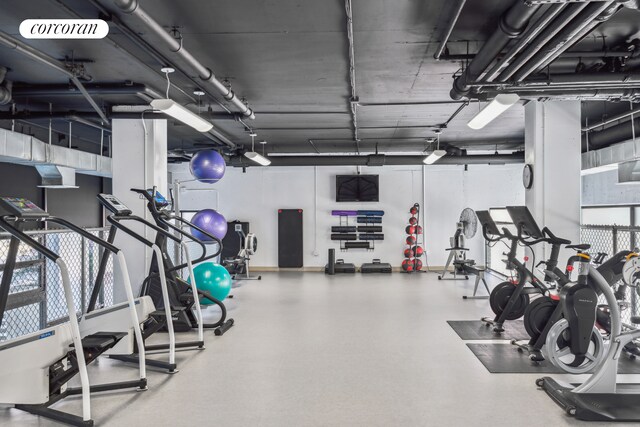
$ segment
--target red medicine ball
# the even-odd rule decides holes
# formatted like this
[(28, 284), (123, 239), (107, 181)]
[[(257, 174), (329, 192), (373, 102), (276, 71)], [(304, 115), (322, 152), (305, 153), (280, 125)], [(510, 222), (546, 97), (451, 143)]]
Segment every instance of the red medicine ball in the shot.
[(413, 260), (407, 259), (405, 259), (402, 263), (402, 267), (403, 271), (411, 272), (413, 269), (414, 265)]
[(415, 261), (414, 267), (416, 271), (420, 271), (422, 269), (423, 265), (421, 260), (417, 259)]
[(413, 225), (417, 224), (418, 221), (416, 217), (410, 217), (409, 220), (409, 224)]
[(406, 243), (411, 246), (416, 244), (416, 238), (413, 236), (408, 236), (406, 239)]
[(411, 235), (416, 234), (416, 227), (412, 225), (410, 225), (405, 228), (406, 234)]

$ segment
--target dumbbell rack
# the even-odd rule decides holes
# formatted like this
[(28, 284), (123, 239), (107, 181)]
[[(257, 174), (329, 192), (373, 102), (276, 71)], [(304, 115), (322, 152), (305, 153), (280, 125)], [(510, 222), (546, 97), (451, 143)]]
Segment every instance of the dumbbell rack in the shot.
[[(417, 253), (418, 248), (424, 248), (424, 240), (420, 238), (424, 235), (420, 224), (420, 205), (416, 203), (410, 208), (409, 212), (411, 215), (409, 222), (405, 230), (407, 230), (407, 234), (405, 240), (406, 246), (403, 254), (405, 258), (403, 261), (403, 266), (402, 271), (406, 273), (422, 272), (423, 264), (420, 258), (424, 254), (426, 260), (426, 253)], [(413, 228), (413, 232), (409, 232), (411, 226)], [(407, 256), (408, 251), (412, 252)]]

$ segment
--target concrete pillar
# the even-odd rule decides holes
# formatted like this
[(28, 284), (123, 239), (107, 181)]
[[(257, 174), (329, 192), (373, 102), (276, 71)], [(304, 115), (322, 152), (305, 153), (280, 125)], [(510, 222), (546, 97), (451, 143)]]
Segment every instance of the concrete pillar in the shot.
[[(525, 163), (533, 165), (533, 186), (525, 192), (526, 205), (532, 213), (541, 228), (547, 226), (556, 236), (568, 239), (575, 243), (580, 242), (581, 192), (581, 107), (579, 101), (565, 101), (539, 102), (531, 101), (525, 107)], [(537, 249), (536, 254), (545, 258), (549, 255), (550, 247), (543, 250)], [(560, 263), (564, 262), (569, 253), (561, 254)]]
[[(130, 188), (151, 188), (155, 185), (160, 193), (168, 197), (167, 186), (167, 121), (163, 119), (144, 119), (144, 127), (142, 119), (113, 119), (112, 124), (112, 142), (113, 194), (132, 210), (133, 214), (144, 218), (153, 222), (144, 200), (140, 199), (139, 195), (132, 192)], [(115, 244), (124, 251), (135, 295), (148, 271), (152, 252), (140, 243), (119, 231)], [(155, 233), (131, 222), (132, 228), (141, 233), (153, 241)], [(120, 302), (126, 299), (124, 292), (117, 282), (114, 291), (115, 302)]]

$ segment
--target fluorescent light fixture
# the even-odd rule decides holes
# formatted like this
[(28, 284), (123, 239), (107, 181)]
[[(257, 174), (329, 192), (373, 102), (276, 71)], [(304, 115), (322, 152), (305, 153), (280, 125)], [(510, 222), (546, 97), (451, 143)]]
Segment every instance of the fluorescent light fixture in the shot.
[(495, 119), (512, 106), (519, 101), (520, 97), (516, 94), (499, 94), (466, 124), (471, 128), (476, 130), (484, 128), (488, 124)]
[(254, 151), (250, 151), (252, 152), (245, 152), (245, 157), (254, 162), (259, 164), (263, 166), (267, 166), (271, 164), (271, 160), (265, 157)]
[(151, 107), (164, 113), (201, 132), (207, 132), (213, 128), (213, 124), (202, 118), (176, 102), (170, 99), (156, 99), (150, 102)]
[(448, 153), (444, 150), (435, 150), (430, 154), (426, 157), (424, 158), (423, 163), (429, 165), (430, 165), (434, 163), (447, 154)]

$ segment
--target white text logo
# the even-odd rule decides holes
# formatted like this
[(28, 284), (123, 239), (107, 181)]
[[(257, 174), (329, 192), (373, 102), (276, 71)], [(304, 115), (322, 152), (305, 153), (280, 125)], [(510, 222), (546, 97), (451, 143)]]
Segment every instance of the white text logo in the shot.
[(26, 19), (20, 25), (19, 30), (22, 37), (29, 39), (101, 39), (107, 36), (109, 30), (109, 26), (105, 21), (98, 19)]

